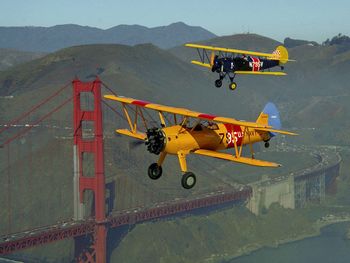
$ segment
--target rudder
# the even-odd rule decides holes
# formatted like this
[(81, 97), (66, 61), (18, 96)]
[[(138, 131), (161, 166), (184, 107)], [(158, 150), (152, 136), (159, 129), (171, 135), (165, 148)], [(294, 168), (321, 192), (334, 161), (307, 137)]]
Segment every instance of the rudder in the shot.
[(288, 62), (289, 56), (288, 52), (286, 48), (284, 46), (280, 45), (281, 46), (277, 46), (275, 50), (274, 49), (273, 54), (276, 56), (276, 60), (279, 60), (279, 64), (284, 64)]
[[(268, 102), (270, 103), (267, 103), (262, 111), (256, 121), (258, 124), (267, 125), (268, 125), (278, 130), (281, 129), (281, 124), (280, 115), (278, 110), (274, 103)], [(271, 135), (275, 137), (276, 133), (270, 132)]]

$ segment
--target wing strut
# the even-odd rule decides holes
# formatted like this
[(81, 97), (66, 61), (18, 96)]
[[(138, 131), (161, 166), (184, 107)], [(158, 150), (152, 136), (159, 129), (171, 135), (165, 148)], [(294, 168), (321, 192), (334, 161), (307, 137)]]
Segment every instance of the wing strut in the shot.
[(203, 48), (201, 53), (200, 50), (200, 48), (196, 48), (198, 54), (201, 62), (204, 63), (206, 62), (204, 61), (208, 61), (210, 62), (211, 60), (206, 50), (204, 49)]
[(248, 136), (248, 139), (251, 153), (252, 159), (254, 159), (254, 155), (255, 155), (253, 147), (251, 140), (249, 128), (247, 127), (246, 127), (243, 135), (243, 139), (247, 131)]
[(134, 119), (133, 121), (127, 109), (127, 105), (126, 103), (122, 103), (123, 111), (125, 115), (130, 128), (131, 133), (134, 134), (138, 133), (137, 126), (138, 121), (139, 117), (139, 115), (141, 119), (145, 129), (147, 130), (148, 128), (147, 123), (142, 110), (143, 109), (138, 106), (136, 106), (135, 115), (134, 114)]

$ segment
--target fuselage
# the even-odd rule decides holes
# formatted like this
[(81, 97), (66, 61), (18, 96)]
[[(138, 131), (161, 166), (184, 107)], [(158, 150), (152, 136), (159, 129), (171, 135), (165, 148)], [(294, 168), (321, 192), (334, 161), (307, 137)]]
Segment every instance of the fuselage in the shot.
[[(162, 131), (164, 135), (165, 139), (164, 147), (163, 151), (164, 151), (170, 154), (176, 154), (180, 151), (192, 151), (200, 149), (215, 150), (221, 150), (234, 147), (236, 141), (237, 146), (238, 146), (261, 141), (267, 141), (271, 138), (268, 132), (255, 131), (252, 127), (247, 131), (244, 127), (228, 124), (219, 124), (221, 123), (210, 126), (206, 126), (199, 124), (194, 128), (184, 127), (177, 125), (163, 128)], [(247, 133), (248, 131), (249, 135), (243, 133)]]
[(213, 62), (212, 71), (220, 73), (220, 72), (233, 73), (236, 71), (259, 71), (271, 68), (279, 65), (279, 60), (263, 59), (256, 57), (250, 56), (246, 56), (244, 57), (221, 57), (223, 58), (215, 57), (215, 58)]

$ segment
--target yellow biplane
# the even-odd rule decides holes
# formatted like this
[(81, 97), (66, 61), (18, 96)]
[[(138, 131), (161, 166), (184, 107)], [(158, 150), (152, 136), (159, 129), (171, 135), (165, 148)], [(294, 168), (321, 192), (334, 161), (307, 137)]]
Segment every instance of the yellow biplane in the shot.
[[(186, 156), (189, 154), (196, 154), (250, 165), (266, 167), (279, 167), (280, 165), (276, 163), (255, 159), (252, 144), (258, 142), (265, 141), (265, 147), (269, 147), (269, 140), (277, 133), (289, 135), (297, 135), (290, 132), (279, 130), (281, 126), (278, 111), (274, 104), (268, 103), (255, 122), (240, 121), (232, 118), (223, 117), (192, 111), (187, 109), (165, 106), (131, 98), (122, 97), (113, 95), (105, 95), (104, 98), (120, 102), (129, 125), (129, 129), (117, 129), (115, 132), (128, 136), (145, 141), (148, 151), (159, 156), (158, 162), (150, 164), (148, 170), (148, 174), (151, 179), (155, 180), (161, 177), (162, 173), (162, 165), (165, 159), (168, 154), (177, 155), (182, 173), (182, 186), (187, 189), (192, 188), (196, 182), (196, 176), (187, 170)], [(159, 127), (150, 127), (147, 123), (144, 112), (149, 109), (158, 112), (160, 123)], [(251, 157), (246, 157), (242, 156), (242, 147), (249, 144), (251, 152)], [(233, 148), (232, 154), (218, 151)], [(135, 112), (130, 114), (130, 105)], [(146, 132), (141, 132), (142, 128)]]
[(286, 73), (279, 71), (264, 71), (276, 66), (280, 66), (281, 70), (285, 69), (283, 65), (289, 61), (293, 61), (288, 58), (288, 50), (283, 46), (279, 46), (271, 53), (266, 53), (225, 48), (195, 44), (188, 43), (190, 44), (185, 44), (186, 47), (195, 48), (197, 49), (200, 61), (192, 60), (191, 63), (211, 69), (211, 71), (219, 74), (219, 78), (215, 82), (215, 86), (219, 88), (222, 86), (222, 81), (227, 75), (230, 80), (229, 88), (232, 90), (236, 89), (237, 85), (233, 80), (237, 74), (264, 75), (281, 76), (286, 75)]

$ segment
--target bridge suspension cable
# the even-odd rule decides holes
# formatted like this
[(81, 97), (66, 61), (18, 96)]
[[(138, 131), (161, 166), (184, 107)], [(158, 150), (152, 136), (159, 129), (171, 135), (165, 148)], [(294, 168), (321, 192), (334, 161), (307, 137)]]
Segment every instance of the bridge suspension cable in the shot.
[(0, 130), (0, 134), (2, 133), (18, 122), (26, 117), (42, 106), (49, 102), (49, 101), (57, 96), (64, 90), (72, 84), (69, 83), (59, 89), (48, 97), (43, 100), (39, 103), (33, 107), (27, 112), (24, 113), (14, 120), (9, 123), (5, 125), (5, 127)]
[(10, 138), (6, 140), (3, 144), (0, 145), (0, 148), (2, 148), (13, 141), (21, 136), (22, 136), (28, 132), (34, 127), (47, 118), (59, 110), (69, 102), (71, 101), (73, 97), (70, 97), (70, 98), (66, 100), (57, 107), (52, 110), (27, 127), (27, 128), (19, 132)]

